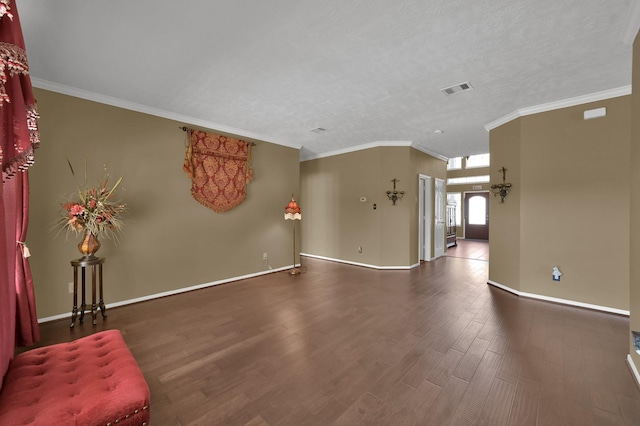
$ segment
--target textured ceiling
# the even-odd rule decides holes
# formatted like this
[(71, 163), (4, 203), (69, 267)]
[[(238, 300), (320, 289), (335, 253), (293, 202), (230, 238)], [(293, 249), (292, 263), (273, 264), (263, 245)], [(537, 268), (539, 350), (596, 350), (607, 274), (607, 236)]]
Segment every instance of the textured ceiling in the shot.
[[(520, 109), (629, 86), (631, 81), (632, 40), (624, 40), (638, 9), (635, 0), (273, 0), (191, 0), (180, 2), (164, 0), (109, 1), (39, 0), (17, 0), (34, 85), (151, 113), (194, 125), (210, 127), (301, 149), (302, 160), (357, 146), (383, 142), (408, 143), (446, 157), (488, 152), (488, 133), (484, 126)], [(439, 89), (469, 80), (475, 90), (446, 96)], [(310, 132), (319, 126), (328, 130), (321, 133)]]

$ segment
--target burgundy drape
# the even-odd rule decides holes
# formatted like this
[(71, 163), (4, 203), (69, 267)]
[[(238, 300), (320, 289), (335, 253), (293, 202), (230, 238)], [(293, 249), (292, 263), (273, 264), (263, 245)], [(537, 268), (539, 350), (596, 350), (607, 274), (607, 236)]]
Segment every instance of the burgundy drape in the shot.
[(2, 187), (0, 191), (0, 333), (0, 381), (4, 374), (16, 346), (26, 346), (35, 343), (39, 337), (32, 277), (28, 261), (23, 255), (28, 221), (28, 175), (26, 171), (33, 162), (33, 152), (39, 143), (36, 102), (33, 95), (23, 37), (17, 10), (13, 1), (0, 0), (0, 161), (2, 168)]
[(39, 135), (37, 127), (37, 107), (33, 94), (24, 42), (17, 9), (13, 1), (0, 0), (0, 4), (7, 4), (5, 15), (0, 8), (0, 159), (2, 163), (3, 182), (18, 172), (26, 170), (34, 161), (34, 149), (39, 145)]
[(13, 356), (15, 346), (15, 324), (16, 320), (15, 311), (15, 287), (13, 284), (13, 269), (15, 265), (12, 258), (8, 254), (15, 250), (15, 246), (9, 244), (10, 239), (7, 237), (6, 226), (7, 220), (4, 207), (4, 192), (5, 186), (0, 184), (0, 222), (0, 389), (1, 387), (3, 378), (9, 363)]
[(16, 346), (30, 346), (39, 340), (39, 329), (37, 320), (33, 280), (28, 259), (25, 255), (26, 246), (24, 244), (26, 237), (28, 225), (29, 199), (28, 178), (27, 171), (16, 174), (6, 185), (4, 200), (14, 204), (8, 207), (13, 216), (8, 224), (14, 228), (7, 231), (7, 238), (13, 237), (15, 258), (14, 263), (14, 277), (16, 296)]

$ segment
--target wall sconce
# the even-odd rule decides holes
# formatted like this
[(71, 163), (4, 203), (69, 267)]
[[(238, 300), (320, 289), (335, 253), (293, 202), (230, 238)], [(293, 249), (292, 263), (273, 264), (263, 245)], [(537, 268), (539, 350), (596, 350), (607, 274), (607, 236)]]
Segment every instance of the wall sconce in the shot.
[(388, 198), (392, 201), (393, 205), (396, 205), (396, 201), (402, 199), (405, 193), (404, 191), (397, 191), (396, 188), (396, 184), (399, 180), (395, 178), (392, 180), (393, 184), (393, 191), (386, 191), (386, 194)]
[(498, 171), (501, 171), (503, 176), (503, 184), (497, 184), (491, 185), (491, 191), (494, 196), (500, 196), (501, 200), (500, 202), (504, 204), (504, 200), (508, 194), (510, 189), (513, 185), (510, 183), (506, 183), (506, 173), (507, 169), (503, 167)]

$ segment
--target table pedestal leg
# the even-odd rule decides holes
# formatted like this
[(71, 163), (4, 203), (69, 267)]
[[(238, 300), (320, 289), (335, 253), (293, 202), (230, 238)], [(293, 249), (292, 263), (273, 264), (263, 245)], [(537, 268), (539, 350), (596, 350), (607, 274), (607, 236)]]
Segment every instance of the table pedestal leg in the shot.
[(73, 303), (71, 321), (70, 328), (73, 328), (75, 326), (75, 322), (77, 317), (78, 310), (77, 305), (77, 300), (78, 296), (77, 292), (78, 288), (78, 274), (77, 267), (74, 267), (73, 292)]
[(86, 308), (86, 296), (85, 291), (86, 293), (85, 286), (86, 279), (85, 272), (85, 267), (81, 267), (81, 298), (80, 313), (79, 322), (83, 324), (84, 318), (84, 316)]
[(92, 304), (91, 308), (92, 318), (92, 322), (94, 326), (97, 324), (97, 314), (96, 291), (96, 265), (92, 265)]
[(103, 301), (103, 287), (102, 268), (102, 264), (100, 264), (99, 267), (99, 306), (103, 319), (107, 319), (106, 309), (105, 305)]

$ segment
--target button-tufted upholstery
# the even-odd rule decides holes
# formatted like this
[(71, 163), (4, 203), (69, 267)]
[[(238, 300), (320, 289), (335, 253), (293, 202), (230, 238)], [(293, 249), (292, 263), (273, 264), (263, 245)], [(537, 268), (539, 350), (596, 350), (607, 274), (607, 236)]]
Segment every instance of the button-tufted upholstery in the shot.
[(0, 426), (39, 425), (144, 425), (149, 423), (149, 412), (150, 394), (148, 386), (134, 358), (118, 330), (107, 330), (71, 342), (58, 344), (36, 349), (20, 354), (12, 360), (0, 393)]

